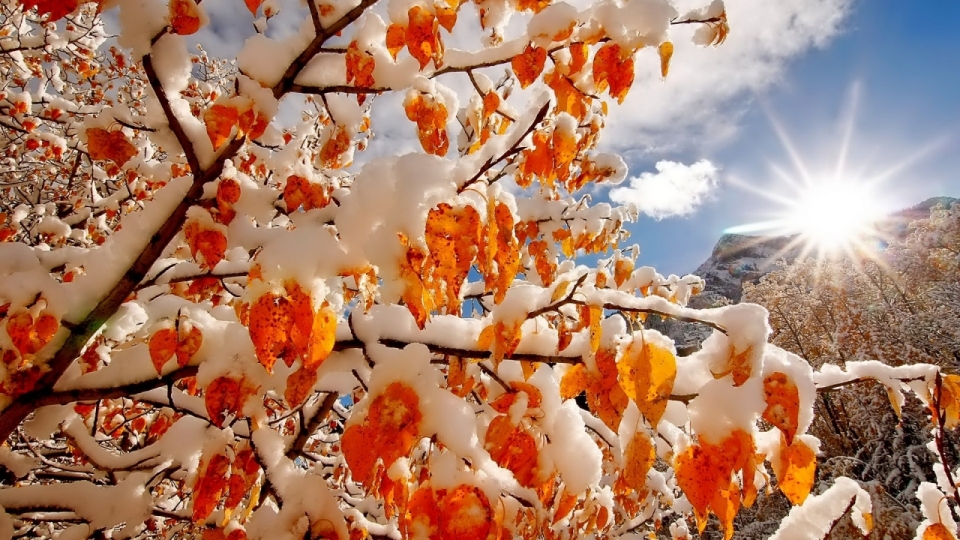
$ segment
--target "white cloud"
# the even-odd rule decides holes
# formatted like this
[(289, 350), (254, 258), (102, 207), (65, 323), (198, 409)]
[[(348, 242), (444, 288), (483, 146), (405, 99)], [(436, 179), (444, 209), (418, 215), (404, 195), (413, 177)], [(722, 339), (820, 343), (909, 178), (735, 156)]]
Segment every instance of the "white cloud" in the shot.
[(659, 161), (655, 166), (657, 173), (645, 172), (638, 176), (629, 179), (629, 187), (618, 187), (610, 191), (610, 197), (613, 201), (623, 204), (635, 204), (639, 211), (659, 220), (667, 217), (687, 215), (694, 211), (710, 194), (717, 184), (717, 167), (707, 160), (701, 160), (691, 165), (669, 161)]
[[(746, 108), (745, 98), (779, 82), (790, 61), (814, 48), (823, 47), (843, 30), (843, 24), (852, 9), (853, 0), (728, 0), (726, 4), (730, 31), (728, 39), (718, 47), (699, 47), (690, 42), (696, 25), (679, 25), (671, 28), (671, 39), (676, 46), (667, 80), (661, 80), (656, 49), (651, 47), (640, 50), (635, 59), (636, 71), (635, 83), (623, 106), (613, 105), (604, 134), (604, 145), (625, 154), (628, 162), (640, 156), (670, 151), (703, 149), (736, 135), (738, 118)], [(678, 0), (679, 11), (707, 4), (704, 0)]]

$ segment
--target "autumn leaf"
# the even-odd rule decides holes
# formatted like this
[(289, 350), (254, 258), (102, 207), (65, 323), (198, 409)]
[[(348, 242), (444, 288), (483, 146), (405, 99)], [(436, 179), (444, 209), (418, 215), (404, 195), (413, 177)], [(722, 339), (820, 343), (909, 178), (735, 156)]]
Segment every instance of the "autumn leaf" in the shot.
[(634, 262), (630, 259), (621, 258), (616, 260), (614, 267), (614, 281), (618, 288), (622, 286), (630, 276), (634, 268)]
[[(938, 394), (937, 388), (934, 388), (934, 399), (931, 403), (932, 410), (934, 401), (938, 402), (943, 412), (944, 420), (944, 428), (950, 430), (960, 424), (960, 375), (945, 374), (947, 375), (941, 375), (941, 383)], [(941, 412), (931, 410), (932, 414), (938, 423)]]
[(552, 522), (554, 525), (560, 521), (573, 511), (578, 501), (578, 495), (574, 493), (570, 493), (564, 490), (561, 494), (558, 502), (554, 510), (554, 516)]
[(570, 44), (569, 49), (571, 57), (571, 62), (569, 68), (569, 73), (571, 76), (580, 72), (586, 64), (587, 58), (588, 60), (589, 47), (586, 43), (578, 42)]
[(674, 51), (674, 47), (672, 43), (668, 41), (659, 45), (658, 49), (659, 57), (660, 57), (661, 73), (662, 77), (666, 78), (668, 74), (671, 59)]
[(732, 480), (728, 486), (719, 490), (714, 497), (710, 506), (711, 510), (717, 517), (724, 532), (724, 540), (730, 540), (734, 533), (733, 521), (740, 508), (741, 496), (737, 480)]
[(622, 104), (634, 80), (634, 64), (632, 52), (624, 51), (616, 42), (609, 42), (598, 50), (594, 58), (593, 67), (593, 77), (598, 92), (602, 92), (609, 87), (609, 94)]
[(675, 458), (674, 468), (678, 484), (694, 508), (698, 524), (701, 531), (706, 524), (708, 513), (717, 494), (730, 486), (732, 474), (738, 470), (742, 470), (745, 478), (752, 478), (754, 471), (750, 468), (754, 454), (754, 445), (752, 437), (747, 433), (740, 430), (736, 430), (717, 444), (701, 438), (698, 444), (691, 444), (679, 455)]
[(14, 346), (22, 356), (35, 354), (50, 342), (59, 328), (60, 324), (58, 319), (49, 313), (41, 312), (35, 319), (29, 311), (21, 311), (7, 316), (5, 328)]
[(438, 23), (435, 17), (431, 12), (419, 5), (415, 5), (408, 10), (408, 26), (406, 27), (404, 40), (410, 54), (418, 60), (421, 71), (432, 59), (439, 68), (442, 61), (443, 48), (437, 29)]
[(256, 16), (258, 10), (260, 6), (264, 0), (243, 0), (246, 6), (253, 16)]
[(499, 415), (492, 420), (486, 432), (484, 447), (490, 454), (491, 458), (500, 466), (513, 472), (514, 476), (520, 484), (526, 487), (532, 487), (536, 482), (538, 474), (538, 465), (539, 455), (536, 442), (533, 436), (520, 427), (511, 423), (509, 416), (505, 415)]
[(227, 485), (227, 475), (230, 463), (227, 457), (221, 454), (214, 454), (206, 464), (193, 489), (192, 503), (193, 507), (192, 518), (195, 523), (202, 523), (209, 517), (218, 504)]
[(333, 350), (336, 339), (337, 315), (326, 303), (314, 315), (306, 357), (302, 360), (304, 368), (316, 371)]
[(481, 225), (480, 216), (476, 209), (468, 205), (456, 208), (446, 203), (442, 203), (429, 211), (425, 226), (425, 239), (429, 251), (426, 268), (429, 275), (431, 288), (436, 290), (437, 308), (445, 307), (448, 313), (460, 313), (460, 290), (478, 253), (477, 245), (480, 241)]
[(392, 57), (396, 60), (398, 54), (406, 44), (406, 27), (399, 24), (390, 24), (386, 33), (386, 42), (385, 44)]
[(927, 526), (923, 533), (922, 540), (956, 540), (953, 534), (941, 523), (934, 523)]
[(446, 0), (437, 3), (435, 7), (437, 20), (440, 26), (444, 28), (448, 33), (452, 33), (457, 21), (457, 10), (460, 4), (460, 0)]
[(645, 487), (647, 473), (653, 465), (656, 459), (656, 446), (648, 433), (643, 429), (638, 429), (626, 447), (623, 457), (625, 463), (622, 475), (623, 480), (627, 486), (638, 492), (642, 491)]
[(375, 66), (375, 61), (372, 55), (365, 51), (361, 51), (356, 40), (349, 43), (349, 45), (345, 54), (347, 83), (353, 83), (362, 88), (369, 88), (374, 86), (375, 82), (373, 77), (373, 73)]
[(625, 351), (618, 367), (620, 384), (627, 396), (634, 400), (644, 417), (649, 423), (651, 427), (656, 428), (665, 411), (677, 374), (676, 359), (670, 351), (649, 341), (635, 340)]
[(297, 407), (304, 402), (312, 390), (318, 379), (317, 369), (305, 366), (287, 376), (287, 385), (284, 394), (285, 399), (291, 408)]
[(589, 327), (590, 351), (595, 353), (599, 350), (602, 334), (602, 330), (601, 326), (603, 315), (603, 308), (600, 306), (595, 306), (591, 305), (588, 310), (589, 316), (587, 323)]
[(176, 353), (178, 340), (175, 328), (163, 328), (154, 333), (150, 338), (148, 345), (151, 360), (158, 374), (162, 374), (162, 368), (171, 357)]
[[(190, 248), (191, 254), (200, 263), (201, 267), (207, 270), (212, 270), (224, 258), (227, 245), (227, 240), (223, 232), (217, 229), (205, 228), (197, 221), (189, 221), (184, 228), (184, 235)], [(197, 254), (202, 255), (202, 259), (197, 258)]]
[(181, 35), (190, 35), (196, 33), (199, 29), (201, 25), (201, 19), (200, 10), (195, 0), (170, 0), (169, 5), (169, 20), (173, 33)]
[(737, 354), (735, 347), (731, 344), (729, 348), (728, 359), (720, 371), (711, 371), (715, 379), (720, 379), (728, 375), (732, 375), (733, 382), (735, 387), (739, 387), (746, 382), (752, 374), (753, 367), (752, 362), (753, 358), (753, 347), (749, 346)]
[(779, 467), (775, 470), (779, 488), (792, 504), (799, 505), (803, 503), (813, 487), (816, 475), (816, 457), (814, 451), (810, 448), (800, 439), (795, 439), (789, 446), (785, 440), (781, 441), (781, 446)]
[(378, 461), (382, 461), (384, 469), (388, 468), (399, 458), (408, 455), (414, 444), (419, 440), (422, 414), (419, 408), (420, 399), (415, 390), (404, 383), (394, 382), (373, 399), (366, 415), (363, 420), (347, 427), (341, 439), (343, 453), (354, 480), (362, 484), (369, 489), (372, 485)]
[(226, 142), (230, 139), (233, 129), (239, 123), (239, 111), (234, 107), (221, 104), (214, 104), (203, 113), (203, 121), (205, 125), (208, 136), (216, 151)]
[(265, 293), (258, 298), (250, 309), (248, 326), (258, 360), (268, 372), (272, 372), (273, 365), (286, 349), (290, 330), (293, 324), (293, 317), (290, 311), (289, 304), (274, 293)]
[(109, 160), (114, 162), (120, 168), (137, 154), (137, 148), (129, 142), (125, 134), (121, 131), (110, 131), (100, 128), (90, 128), (86, 130), (87, 142), (87, 149), (92, 160)]
[(786, 374), (777, 372), (766, 377), (763, 382), (766, 405), (762, 418), (782, 431), (786, 439), (788, 445), (792, 443), (798, 429), (799, 421), (799, 410), (800, 404), (799, 391), (795, 383), (788, 378)]
[(513, 57), (511, 62), (511, 66), (522, 88), (526, 88), (536, 80), (542, 72), (544, 68), (547, 54), (545, 49), (536, 46), (531, 43), (527, 45), (522, 53)]
[(23, 10), (28, 11), (36, 6), (39, 16), (48, 15), (47, 22), (52, 22), (57, 21), (76, 10), (81, 3), (81, 0), (20, 0)]

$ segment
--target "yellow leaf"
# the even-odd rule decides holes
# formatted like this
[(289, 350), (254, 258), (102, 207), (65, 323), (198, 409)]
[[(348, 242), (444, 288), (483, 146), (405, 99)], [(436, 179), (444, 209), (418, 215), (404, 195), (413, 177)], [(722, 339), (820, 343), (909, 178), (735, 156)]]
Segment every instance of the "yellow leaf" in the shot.
[(664, 78), (668, 75), (670, 62), (674, 51), (674, 45), (668, 41), (661, 44), (658, 49), (661, 66), (661, 73)]
[(609, 87), (609, 92), (621, 105), (634, 81), (634, 63), (632, 54), (624, 50), (614, 42), (609, 42), (599, 49), (594, 58), (593, 67), (593, 77), (598, 92), (602, 92)]
[(941, 523), (935, 523), (928, 526), (924, 531), (922, 540), (955, 540), (955, 538), (951, 532)]
[(813, 451), (801, 439), (796, 439), (788, 446), (785, 441), (781, 441), (780, 463), (776, 473), (779, 487), (782, 492), (793, 505), (800, 505), (805, 500), (814, 484), (816, 473), (816, 457)]
[(603, 310), (602, 306), (589, 306), (589, 322), (590, 347), (592, 353), (596, 353), (599, 349), (602, 335), (602, 330), (601, 326)]
[(624, 463), (623, 478), (628, 486), (638, 492), (642, 491), (645, 487), (647, 473), (654, 464), (656, 457), (656, 448), (649, 434), (643, 429), (638, 429), (629, 443), (624, 453)]
[(635, 341), (627, 349), (618, 365), (621, 386), (629, 397), (634, 400), (651, 427), (656, 428), (666, 408), (676, 377), (676, 359), (670, 351), (648, 341), (641, 346), (639, 341)]

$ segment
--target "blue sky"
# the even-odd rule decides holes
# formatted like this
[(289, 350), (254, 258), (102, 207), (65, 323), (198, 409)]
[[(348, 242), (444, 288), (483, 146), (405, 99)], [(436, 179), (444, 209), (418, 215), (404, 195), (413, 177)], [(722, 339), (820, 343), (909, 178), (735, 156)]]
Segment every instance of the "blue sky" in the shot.
[(909, 2), (901, 0), (864, 0), (854, 3), (838, 27), (839, 32), (820, 48), (811, 48), (787, 61), (773, 84), (723, 105), (737, 115), (737, 129), (720, 142), (630, 161), (631, 172), (653, 169), (656, 160), (667, 159), (687, 163), (706, 158), (720, 169), (716, 186), (693, 214), (656, 220), (644, 216), (633, 228), (633, 240), (641, 245), (639, 264), (655, 266), (663, 274), (691, 272), (707, 257), (725, 228), (774, 217), (782, 206), (736, 184), (745, 183), (770, 192), (796, 193), (772, 173), (772, 164), (796, 176), (796, 170), (769, 117), (775, 117), (789, 137), (811, 176), (831, 175), (836, 166), (847, 118), (853, 118), (846, 172), (856, 178), (872, 178), (889, 173), (876, 187), (885, 211), (910, 206), (934, 195), (960, 196), (960, 35), (955, 26), (960, 17), (960, 1)]

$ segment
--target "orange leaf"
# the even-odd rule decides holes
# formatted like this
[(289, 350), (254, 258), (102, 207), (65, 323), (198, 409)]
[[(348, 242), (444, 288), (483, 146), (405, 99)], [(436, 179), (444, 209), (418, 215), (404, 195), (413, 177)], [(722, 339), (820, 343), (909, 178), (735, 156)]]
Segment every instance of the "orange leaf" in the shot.
[(797, 386), (784, 373), (776, 372), (766, 377), (763, 382), (766, 405), (762, 418), (782, 431), (788, 445), (792, 443), (798, 429), (800, 400)]
[(166, 363), (177, 351), (177, 333), (175, 329), (171, 328), (163, 328), (154, 333), (151, 337), (148, 344), (151, 360), (158, 374), (162, 374), (162, 368)]
[(443, 27), (448, 33), (452, 33), (457, 20), (457, 12), (456, 7), (447, 7), (438, 5), (436, 8), (437, 16), (437, 20), (441, 27)]
[(560, 391), (561, 398), (565, 400), (573, 398), (584, 392), (588, 384), (586, 369), (583, 364), (576, 364), (567, 370), (561, 380)]
[(500, 466), (511, 471), (519, 483), (526, 487), (533, 487), (537, 478), (537, 468), (539, 456), (536, 442), (532, 436), (520, 427), (512, 424), (509, 417), (505, 415), (501, 415), (494, 418), (486, 432), (484, 448), (489, 452), (492, 459)]
[(713, 444), (701, 438), (699, 444), (692, 444), (675, 459), (675, 470), (678, 484), (694, 507), (699, 527), (701, 531), (705, 525), (709, 507), (719, 492), (730, 487), (732, 473), (739, 469), (744, 471), (744, 477), (752, 480), (753, 471), (745, 468), (751, 461), (754, 451), (752, 436), (738, 429), (718, 444)]
[(796, 439), (788, 446), (785, 441), (781, 442), (780, 464), (776, 472), (779, 488), (791, 503), (795, 505), (801, 505), (810, 492), (814, 484), (816, 473), (816, 457), (813, 451), (801, 439)]
[(476, 486), (460, 485), (445, 494), (439, 502), (440, 520), (439, 535), (441, 539), (486, 539), (492, 527), (494, 514), (486, 495)]
[(437, 29), (438, 23), (432, 13), (419, 5), (415, 5), (408, 10), (408, 16), (409, 22), (405, 32), (405, 43), (411, 55), (418, 60), (421, 71), (432, 59), (438, 67), (442, 60), (442, 46)]
[(345, 55), (346, 67), (346, 78), (348, 84), (355, 81), (357, 86), (364, 88), (369, 88), (374, 86), (375, 82), (373, 77), (373, 73), (375, 66), (375, 60), (368, 52), (360, 50), (356, 40), (349, 44)]
[(316, 383), (318, 378), (316, 370), (306, 366), (302, 366), (299, 370), (295, 371), (288, 376), (287, 380), (287, 384), (284, 395), (287, 402), (291, 408), (295, 408), (304, 402)]
[[(960, 423), (960, 375), (954, 375), (948, 374), (941, 376), (941, 383), (939, 395), (934, 387), (934, 399), (939, 403), (945, 417), (944, 426), (945, 429), (952, 429)], [(940, 411), (932, 411), (935, 422), (939, 422)], [(932, 408), (933, 400), (931, 400), (931, 410)]]
[(489, 118), (499, 107), (501, 100), (499, 95), (496, 91), (491, 91), (484, 95), (483, 100), (483, 110), (482, 115), (484, 119)]
[(513, 70), (516, 75), (521, 88), (525, 88), (534, 82), (542, 72), (544, 68), (547, 54), (545, 49), (536, 46), (531, 43), (527, 45), (523, 52), (512, 59), (511, 64)]
[(571, 61), (569, 69), (569, 74), (574, 75), (580, 72), (585, 65), (588, 58), (589, 48), (587, 44), (580, 42), (570, 44), (569, 49), (571, 56)]
[[(199, 222), (195, 221), (190, 221), (184, 228), (184, 234), (190, 248), (192, 256), (200, 262), (201, 267), (208, 270), (212, 270), (224, 257), (227, 246), (227, 240), (224, 234), (219, 230), (202, 228)], [(196, 257), (198, 253), (203, 256), (202, 261)]]
[(239, 121), (239, 113), (237, 109), (231, 106), (216, 104), (207, 109), (203, 114), (203, 121), (206, 127), (207, 134), (211, 141), (215, 150), (219, 149), (231, 136), (234, 127), (238, 125)]
[(36, 6), (39, 16), (48, 15), (47, 22), (53, 22), (58, 20), (75, 11), (80, 4), (80, 0), (20, 0), (25, 12)]
[(661, 44), (658, 49), (661, 65), (661, 73), (664, 78), (668, 75), (670, 62), (674, 51), (674, 45), (668, 41)]
[(127, 139), (122, 131), (109, 131), (99, 128), (90, 128), (86, 130), (88, 142), (87, 146), (90, 157), (96, 160), (111, 160), (119, 167), (121, 167), (138, 153), (136, 149)]
[(717, 372), (711, 371), (715, 379), (719, 379), (724, 377), (729, 374), (732, 374), (734, 385), (738, 387), (745, 383), (747, 379), (751, 376), (753, 367), (751, 362), (753, 354), (752, 347), (748, 347), (739, 353), (737, 353), (732, 343), (729, 350), (729, 357), (726, 364), (721, 371)]
[(621, 385), (627, 395), (636, 402), (641, 412), (653, 428), (657, 426), (666, 408), (676, 377), (676, 359), (670, 351), (648, 341), (641, 346), (635, 341), (627, 349), (618, 365)]
[(622, 477), (628, 486), (638, 492), (645, 490), (647, 473), (653, 465), (656, 459), (656, 448), (649, 434), (643, 429), (638, 429), (627, 446), (623, 456), (625, 464)]
[(392, 57), (396, 60), (398, 54), (406, 44), (406, 27), (399, 24), (390, 24), (386, 33), (386, 46)]
[(613, 42), (609, 42), (599, 49), (594, 58), (593, 67), (593, 75), (597, 91), (601, 92), (609, 86), (609, 94), (622, 104), (625, 97), (633, 83), (634, 77), (634, 63), (632, 54), (625, 55), (620, 45)]
[(947, 527), (940, 523), (932, 523), (924, 531), (922, 540), (956, 540), (954, 536), (947, 528)]
[(180, 367), (186, 366), (199, 349), (202, 344), (202, 333), (198, 327), (190, 325), (189, 330), (184, 330), (184, 325), (181, 325), (181, 330), (178, 343), (176, 348), (177, 362)]
[(240, 199), (241, 189), (239, 184), (235, 179), (229, 178), (225, 178), (218, 181), (216, 197), (218, 203), (226, 205), (235, 203)]
[(559, 501), (555, 508), (552, 523), (554, 525), (568, 515), (575, 507), (578, 500), (578, 494), (570, 493), (564, 490), (560, 497)]
[(336, 338), (337, 318), (336, 313), (325, 304), (313, 317), (312, 327), (307, 355), (303, 360), (303, 367), (316, 371), (333, 350)]
[(190, 35), (196, 33), (199, 29), (201, 25), (200, 12), (195, 0), (170, 0), (169, 7), (169, 15), (170, 25), (174, 34), (185, 35)]
[(230, 463), (226, 456), (217, 453), (209, 461), (194, 487), (192, 500), (193, 506), (192, 520), (196, 523), (201, 523), (206, 520), (216, 507), (227, 485), (227, 475)]
[(289, 331), (293, 324), (293, 319), (289, 303), (273, 293), (267, 293), (260, 296), (254, 303), (250, 310), (249, 319), (249, 329), (258, 359), (268, 372), (272, 372), (272, 368), (277, 358), (284, 354), (289, 337)]
[(59, 321), (50, 314), (43, 312), (36, 319), (27, 311), (22, 311), (8, 316), (6, 324), (6, 330), (15, 348), (20, 352), (21, 356), (34, 354), (44, 347), (53, 338), (60, 326)]
[(264, 0), (243, 0), (246, 6), (253, 16), (256, 16), (258, 10), (260, 6)]
[(342, 451), (354, 479), (368, 488), (371, 487), (378, 460), (382, 460), (384, 469), (388, 468), (399, 458), (407, 455), (420, 437), (420, 424), (423, 416), (419, 408), (419, 397), (413, 388), (401, 382), (394, 382), (373, 399), (366, 416), (361, 422), (351, 425), (345, 430), (341, 440)]
[(736, 515), (740, 508), (741, 497), (739, 487), (735, 479), (725, 488), (719, 490), (711, 502), (710, 508), (719, 520), (724, 532), (724, 540), (730, 540), (734, 532), (733, 522)]
[(614, 280), (618, 288), (622, 286), (630, 276), (633, 271), (634, 263), (631, 259), (619, 259), (615, 261)]

